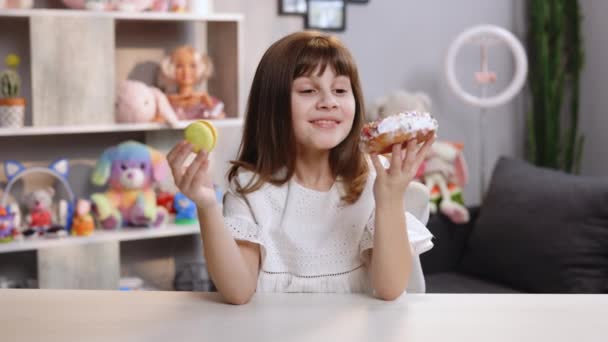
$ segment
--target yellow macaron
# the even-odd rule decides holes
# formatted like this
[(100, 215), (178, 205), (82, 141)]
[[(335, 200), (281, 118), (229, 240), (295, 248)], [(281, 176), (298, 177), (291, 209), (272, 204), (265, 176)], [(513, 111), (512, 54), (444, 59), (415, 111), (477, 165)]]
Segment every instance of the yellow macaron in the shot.
[(216, 145), (218, 134), (216, 128), (209, 121), (203, 120), (198, 120), (193, 122), (186, 127), (184, 131), (184, 137), (186, 141), (190, 142), (193, 146), (193, 152), (198, 153), (201, 149), (207, 152), (211, 152)]

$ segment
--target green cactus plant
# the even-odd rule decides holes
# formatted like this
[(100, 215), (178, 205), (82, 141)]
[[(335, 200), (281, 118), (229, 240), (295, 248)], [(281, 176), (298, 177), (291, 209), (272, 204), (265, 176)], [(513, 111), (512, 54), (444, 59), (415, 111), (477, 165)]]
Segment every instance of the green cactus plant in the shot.
[[(537, 165), (561, 170), (572, 173), (579, 173), (584, 144), (584, 136), (578, 133), (580, 77), (584, 62), (581, 33), (581, 25), (582, 17), (578, 0), (529, 0), (528, 5), (529, 30), (528, 35), (528, 46), (530, 67), (529, 82), (531, 93), (532, 109), (527, 118), (528, 133), (527, 148), (527, 159)], [(565, 108), (565, 101), (570, 101)]]
[(19, 58), (15, 55), (7, 55), (6, 61), (7, 69), (0, 72), (0, 98), (14, 98), (19, 97), (21, 84), (21, 80), (19, 75), (16, 70), (19, 64)]

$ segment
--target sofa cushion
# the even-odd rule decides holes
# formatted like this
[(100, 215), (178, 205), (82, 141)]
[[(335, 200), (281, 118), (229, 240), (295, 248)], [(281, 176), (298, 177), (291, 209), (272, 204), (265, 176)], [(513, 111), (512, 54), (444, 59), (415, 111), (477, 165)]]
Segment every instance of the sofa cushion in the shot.
[(466, 272), (505, 284), (528, 292), (549, 293), (608, 293), (608, 179), (579, 176), (535, 166), (521, 160), (502, 158), (496, 164), (487, 195), (483, 203), (479, 218), (472, 231), (465, 250), (460, 268)]
[(425, 277), (426, 285), (426, 293), (519, 293), (519, 291), (497, 283), (455, 272), (444, 272), (431, 274)]

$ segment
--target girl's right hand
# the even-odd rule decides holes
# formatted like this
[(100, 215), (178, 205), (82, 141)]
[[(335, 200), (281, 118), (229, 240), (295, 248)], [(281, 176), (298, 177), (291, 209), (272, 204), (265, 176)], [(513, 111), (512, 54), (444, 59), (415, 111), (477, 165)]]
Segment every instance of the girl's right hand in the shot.
[(184, 163), (186, 159), (192, 151), (192, 145), (186, 141), (181, 141), (173, 147), (173, 149), (168, 153), (167, 158), (175, 183), (179, 190), (196, 204), (198, 208), (207, 208), (218, 204), (216, 197), (216, 193), (210, 176), (208, 172), (209, 164), (208, 153), (203, 150), (199, 152), (193, 161), (189, 166), (185, 167)]

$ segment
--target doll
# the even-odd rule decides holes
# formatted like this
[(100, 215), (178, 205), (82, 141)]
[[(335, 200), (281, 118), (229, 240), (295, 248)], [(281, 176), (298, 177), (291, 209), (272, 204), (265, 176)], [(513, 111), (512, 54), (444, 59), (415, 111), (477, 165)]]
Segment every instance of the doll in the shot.
[(161, 75), (165, 82), (172, 84), (177, 86), (177, 93), (168, 95), (168, 99), (175, 111), (178, 118), (183, 120), (206, 119), (220, 119), (225, 117), (224, 108), (224, 104), (218, 99), (210, 95), (204, 90), (196, 90), (197, 86), (204, 84), (212, 74), (213, 66), (211, 61), (208, 55), (200, 53), (190, 46), (181, 46), (174, 50), (170, 56), (165, 57), (161, 63)]

